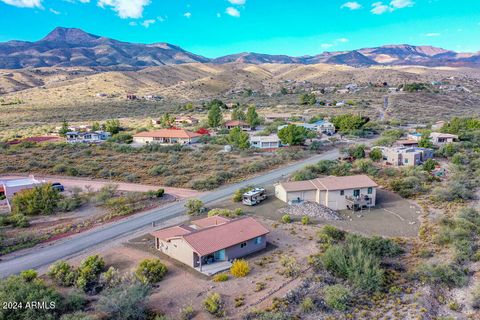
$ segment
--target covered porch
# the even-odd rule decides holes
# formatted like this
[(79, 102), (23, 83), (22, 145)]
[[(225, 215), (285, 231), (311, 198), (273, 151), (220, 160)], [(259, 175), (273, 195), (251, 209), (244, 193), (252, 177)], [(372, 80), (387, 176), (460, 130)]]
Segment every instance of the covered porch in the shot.
[(195, 270), (208, 276), (211, 276), (229, 269), (232, 265), (233, 264), (229, 261), (220, 261), (204, 265), (197, 267), (195, 267)]

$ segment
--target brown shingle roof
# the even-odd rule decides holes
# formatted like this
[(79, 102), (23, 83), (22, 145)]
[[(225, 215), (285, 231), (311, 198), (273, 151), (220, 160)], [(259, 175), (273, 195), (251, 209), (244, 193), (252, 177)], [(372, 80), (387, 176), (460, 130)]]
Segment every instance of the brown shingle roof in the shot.
[(243, 217), (245, 218), (236, 219), (218, 226), (202, 229), (184, 236), (183, 237), (188, 244), (201, 256), (205, 255), (227, 248), (269, 233), (268, 229), (251, 217)]
[(154, 131), (146, 132), (141, 132), (133, 136), (136, 137), (142, 137), (163, 138), (182, 138), (184, 139), (200, 137), (201, 136), (200, 134), (181, 129), (163, 129)]

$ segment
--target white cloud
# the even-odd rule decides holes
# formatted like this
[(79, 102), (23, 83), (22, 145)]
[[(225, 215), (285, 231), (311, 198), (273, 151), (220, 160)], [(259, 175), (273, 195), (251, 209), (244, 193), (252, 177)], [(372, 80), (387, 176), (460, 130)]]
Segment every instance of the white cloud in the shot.
[(219, 14), (218, 12), (216, 15), (217, 18), (220, 18), (221, 16), (220, 12)]
[(187, 18), (191, 18), (192, 14), (190, 12), (186, 12), (182, 15)]
[(343, 8), (347, 8), (351, 10), (357, 10), (363, 7), (362, 6), (362, 5), (357, 2), (348, 2), (344, 3), (341, 7), (343, 10)]
[(321, 43), (321, 48), (326, 49), (333, 47), (333, 44), (329, 43), (323, 43), (322, 45)]
[(431, 32), (433, 33), (428, 33), (424, 34), (424, 36), (429, 37), (437, 37), (441, 35), (440, 33), (435, 33)]
[(388, 12), (392, 12), (398, 9), (406, 8), (408, 7), (412, 7), (415, 3), (411, 0), (392, 0), (389, 4), (385, 4), (382, 2), (376, 2), (372, 4), (372, 6), (371, 13), (379, 15)]
[(414, 2), (410, 0), (392, 0), (390, 3), (390, 5), (391, 7), (399, 9), (408, 7), (412, 7), (414, 4)]
[(238, 5), (244, 5), (246, 2), (246, 0), (228, 0), (231, 4)]
[(150, 25), (155, 24), (156, 20), (154, 19), (146, 19), (148, 20), (144, 20), (141, 24), (143, 27), (148, 28), (149, 28)]
[(6, 4), (18, 7), (27, 8), (42, 8), (42, 3), (41, 5), (42, 0), (0, 0), (2, 2)]
[(237, 9), (232, 7), (228, 7), (225, 12), (229, 15), (235, 17), (240, 17), (240, 13)]
[(123, 19), (130, 18), (141, 18), (143, 14), (144, 7), (150, 4), (150, 0), (98, 0), (98, 5), (103, 8), (107, 7), (111, 7), (117, 13), (119, 17)]
[(165, 22), (167, 20), (167, 16), (158, 16), (156, 19), (160, 22)]
[(346, 43), (350, 40), (347, 38), (340, 38), (335, 41), (342, 43)]
[(50, 8), (49, 11), (54, 14), (57, 15), (61, 14), (62, 13), (54, 9)]
[(129, 22), (129, 25), (132, 26), (137, 26), (138, 24), (136, 23), (138, 22), (133, 21)]

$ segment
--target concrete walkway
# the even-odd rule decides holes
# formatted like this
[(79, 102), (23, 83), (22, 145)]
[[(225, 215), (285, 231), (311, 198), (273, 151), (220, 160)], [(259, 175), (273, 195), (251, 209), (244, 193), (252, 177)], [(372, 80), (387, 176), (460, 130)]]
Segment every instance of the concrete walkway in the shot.
[[(47, 247), (42, 247), (37, 250), (29, 251), (22, 255), (20, 252), (13, 256), (6, 256), (2, 257), (3, 261), (0, 264), (0, 277), (4, 277), (15, 274), (27, 269), (37, 269), (51, 264), (56, 261), (78, 255), (110, 242), (117, 241), (142, 229), (156, 221), (169, 219), (183, 215), (185, 211), (184, 205), (186, 200), (184, 200), (159, 208), (158, 208), (95, 228), (74, 236), (54, 243)], [(321, 160), (334, 160), (338, 158), (339, 154), (339, 149), (335, 149), (309, 158), (284, 167), (267, 172), (257, 177), (250, 179), (209, 192), (199, 195), (198, 198), (206, 204), (211, 204), (220, 201), (229, 197), (238, 189), (250, 185), (255, 185), (260, 186), (270, 184), (277, 182), (286, 176), (302, 168), (307, 165), (316, 163)]]

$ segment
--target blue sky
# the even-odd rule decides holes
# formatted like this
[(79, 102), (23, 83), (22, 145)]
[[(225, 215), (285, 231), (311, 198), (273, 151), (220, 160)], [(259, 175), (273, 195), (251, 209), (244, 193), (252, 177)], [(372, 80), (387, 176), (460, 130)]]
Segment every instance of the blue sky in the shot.
[(248, 51), (273, 54), (312, 55), (327, 51), (347, 50), (380, 45), (406, 43), (416, 45), (433, 45), (457, 51), (480, 51), (480, 0), (359, 0), (355, 1), (319, 0), (0, 0), (0, 42), (14, 39), (34, 41), (43, 37), (56, 26), (76, 27), (92, 33), (124, 41), (147, 43), (168, 42), (180, 46), (189, 51), (209, 57)]

